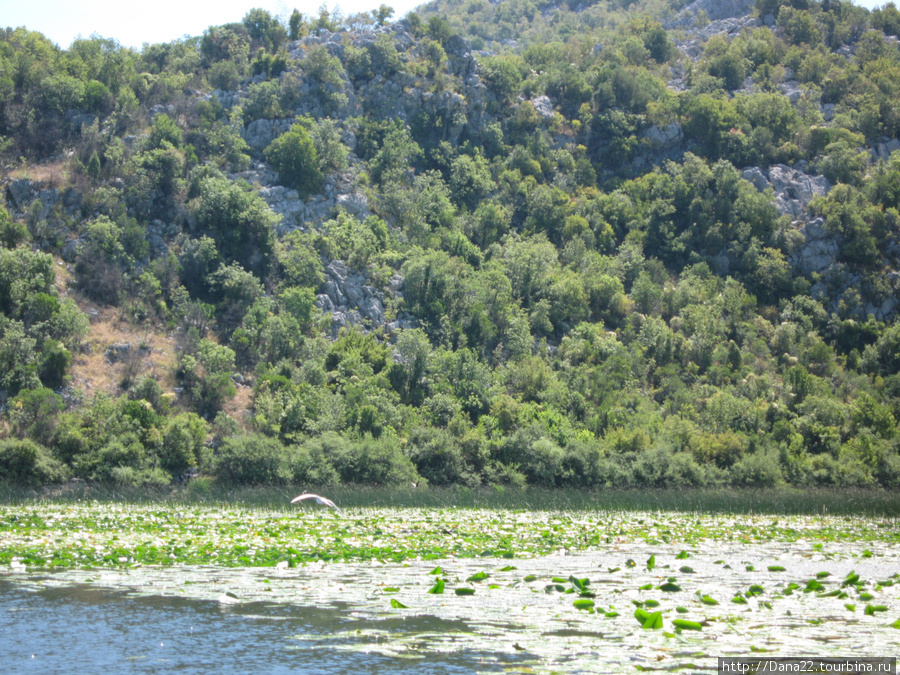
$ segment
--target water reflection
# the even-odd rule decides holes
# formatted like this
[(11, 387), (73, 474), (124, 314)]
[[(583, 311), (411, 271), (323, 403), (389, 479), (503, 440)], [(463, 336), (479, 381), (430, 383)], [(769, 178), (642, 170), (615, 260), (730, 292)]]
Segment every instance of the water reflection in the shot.
[[(505, 654), (502, 664), (496, 654), (471, 652), (427, 653), (427, 668), (414, 653), (394, 656), (365, 649), (365, 643), (374, 640), (370, 632), (363, 630), (368, 622), (336, 608), (315, 608), (258, 603), (224, 607), (212, 601), (139, 595), (81, 584), (64, 587), (33, 589), (0, 578), (0, 653), (4, 653), (3, 671), (19, 673), (61, 673), (74, 672), (156, 673), (161, 671), (183, 673), (281, 673), (326, 675), (330, 673), (448, 673), (499, 672), (511, 665)], [(387, 641), (389, 631), (449, 636), (469, 631), (465, 623), (418, 615), (402, 621), (403, 626), (379, 625)], [(360, 641), (356, 649), (346, 649), (350, 640)]]

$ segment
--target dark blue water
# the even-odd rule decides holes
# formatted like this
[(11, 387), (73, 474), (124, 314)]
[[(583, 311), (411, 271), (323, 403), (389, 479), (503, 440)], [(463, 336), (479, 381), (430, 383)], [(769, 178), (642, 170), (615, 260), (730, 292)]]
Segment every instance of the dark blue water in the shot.
[(439, 653), (429, 652), (426, 659), (394, 657), (365, 651), (373, 635), (354, 637), (356, 628), (376, 628), (380, 631), (408, 636), (468, 632), (464, 622), (447, 622), (429, 616), (371, 622), (350, 616), (339, 608), (320, 609), (258, 603), (226, 608), (214, 602), (175, 598), (138, 596), (88, 585), (37, 589), (0, 579), (0, 673), (62, 673), (284, 673), (320, 675), (354, 673), (395, 674), (499, 672), (515, 663), (515, 655), (465, 652)]

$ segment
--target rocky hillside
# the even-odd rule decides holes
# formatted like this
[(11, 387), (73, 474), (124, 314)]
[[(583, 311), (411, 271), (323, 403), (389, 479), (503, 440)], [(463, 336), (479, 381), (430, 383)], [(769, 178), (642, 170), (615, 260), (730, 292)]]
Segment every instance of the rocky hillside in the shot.
[[(5, 158), (6, 209), (0, 212), (0, 387), (6, 396), (0, 478), (35, 481), (74, 477), (126, 483), (161, 483), (202, 472), (236, 483), (429, 481), (436, 484), (647, 485), (896, 484), (898, 478), (900, 238), (900, 50), (900, 13), (891, 5), (872, 13), (845, 2), (702, 0), (683, 6), (646, 0), (631, 5), (455, 1), (432, 3), (396, 22), (384, 11), (345, 17), (294, 13), (285, 25), (261, 9), (197, 38), (130, 51), (107, 39), (78, 40), (66, 51), (23, 29), (5, 31), (0, 52), (0, 146)], [(96, 371), (98, 353), (110, 368), (104, 380)]]

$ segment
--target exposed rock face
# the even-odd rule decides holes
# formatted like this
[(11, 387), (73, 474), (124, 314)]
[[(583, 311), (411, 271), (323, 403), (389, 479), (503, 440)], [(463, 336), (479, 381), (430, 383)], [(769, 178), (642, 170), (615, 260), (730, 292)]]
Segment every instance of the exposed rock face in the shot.
[(545, 95), (534, 98), (531, 102), (538, 114), (545, 118), (552, 118), (554, 115), (553, 105), (551, 99)]
[[(746, 27), (759, 25), (753, 14), (755, 0), (696, 0), (679, 11), (677, 17), (665, 25), (669, 29), (684, 29), (689, 36), (687, 40), (676, 42), (679, 49), (695, 62), (702, 54), (704, 43), (715, 35), (724, 35), (730, 37), (736, 37)], [(700, 11), (705, 13), (708, 23), (698, 25), (697, 18)]]
[(676, 123), (672, 123), (666, 126), (651, 126), (644, 131), (644, 137), (653, 149), (660, 150), (670, 149), (680, 144), (683, 138), (683, 134), (680, 125)]
[(826, 271), (836, 263), (840, 248), (840, 238), (824, 228), (824, 218), (810, 219), (808, 206), (813, 197), (826, 195), (832, 186), (825, 177), (810, 175), (799, 169), (783, 165), (772, 165), (767, 172), (758, 167), (747, 167), (742, 172), (742, 177), (750, 182), (760, 191), (772, 189), (778, 214), (789, 216), (802, 237), (802, 243), (791, 254), (789, 260), (794, 271), (802, 275)]
[(790, 261), (794, 269), (803, 274), (807, 274), (824, 271), (836, 263), (839, 250), (839, 239), (824, 229), (824, 219), (816, 218), (801, 226), (798, 231), (803, 235), (805, 243), (793, 252)]
[(42, 208), (39, 217), (44, 220), (56, 205), (60, 204), (63, 210), (69, 215), (74, 216), (80, 211), (82, 203), (82, 193), (77, 189), (70, 187), (61, 192), (56, 188), (46, 187), (41, 183), (26, 178), (12, 181), (7, 186), (8, 203), (14, 211), (25, 212), (35, 200), (40, 200)]
[(774, 190), (775, 204), (779, 215), (789, 215), (792, 220), (806, 220), (808, 216), (808, 205), (815, 196), (824, 196), (831, 188), (829, 181), (823, 176), (815, 176), (785, 165), (772, 165), (766, 173), (758, 167), (747, 167), (742, 172), (742, 177), (750, 182), (760, 191), (764, 191), (770, 187)]
[(775, 193), (776, 206), (780, 215), (791, 215), (793, 219), (806, 218), (809, 203), (815, 196), (824, 196), (831, 188), (829, 181), (823, 176), (813, 176), (785, 165), (775, 165), (769, 168), (768, 179)]
[(755, 0), (696, 0), (681, 9), (677, 17), (670, 23), (668, 27), (688, 27), (694, 24), (697, 16), (700, 11), (704, 12), (708, 21), (713, 22), (727, 19), (752, 15), (755, 5)]
[(301, 199), (297, 191), (280, 185), (269, 185), (259, 189), (259, 193), (275, 213), (281, 216), (282, 220), (278, 228), (279, 234), (284, 234), (296, 229), (305, 230), (332, 218), (338, 208), (361, 221), (371, 215), (367, 195), (355, 185), (353, 171), (330, 176), (326, 179), (322, 194), (310, 196), (307, 200)]
[(242, 135), (244, 139), (251, 148), (257, 152), (261, 152), (274, 140), (281, 135), (289, 130), (292, 124), (292, 120), (288, 119), (278, 119), (274, 120), (264, 119), (258, 119), (249, 123), (243, 131)]
[(897, 139), (883, 138), (871, 149), (873, 159), (887, 161), (893, 152), (900, 150), (900, 140)]
[(24, 210), (33, 198), (32, 195), (32, 181), (28, 179), (19, 179), (10, 183), (7, 187), (7, 192), (11, 205), (20, 210)]
[(351, 270), (341, 260), (334, 260), (325, 267), (325, 282), (323, 286), (324, 293), (317, 295), (316, 306), (326, 312), (330, 312), (333, 318), (332, 327), (334, 333), (343, 327), (358, 324), (379, 326), (384, 324), (384, 294), (366, 283), (366, 278), (363, 274)]

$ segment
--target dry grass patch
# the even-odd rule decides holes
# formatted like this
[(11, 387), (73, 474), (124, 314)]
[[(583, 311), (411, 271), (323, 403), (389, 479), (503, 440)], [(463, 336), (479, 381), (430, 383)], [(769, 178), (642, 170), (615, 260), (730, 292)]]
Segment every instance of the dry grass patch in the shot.
[(251, 413), (253, 402), (253, 387), (239, 384), (236, 387), (237, 393), (233, 398), (225, 402), (223, 406), (223, 412), (236, 420), (240, 429), (246, 431), (250, 429)]
[(48, 187), (61, 188), (68, 184), (69, 170), (68, 164), (66, 160), (56, 160), (56, 161), (37, 164), (28, 164), (13, 170), (9, 174), (9, 178), (13, 180), (23, 179), (27, 179), (45, 184)]
[[(123, 317), (120, 308), (98, 305), (88, 300), (80, 293), (69, 287), (67, 293), (92, 320), (84, 349), (74, 357), (71, 372), (71, 384), (91, 396), (102, 391), (113, 396), (121, 395), (129, 383), (141, 377), (149, 376), (157, 380), (165, 392), (173, 392), (176, 383), (174, 374), (177, 360), (175, 334), (167, 333), (163, 327), (153, 328), (146, 324), (135, 325)], [(63, 274), (57, 276), (58, 285)]]

